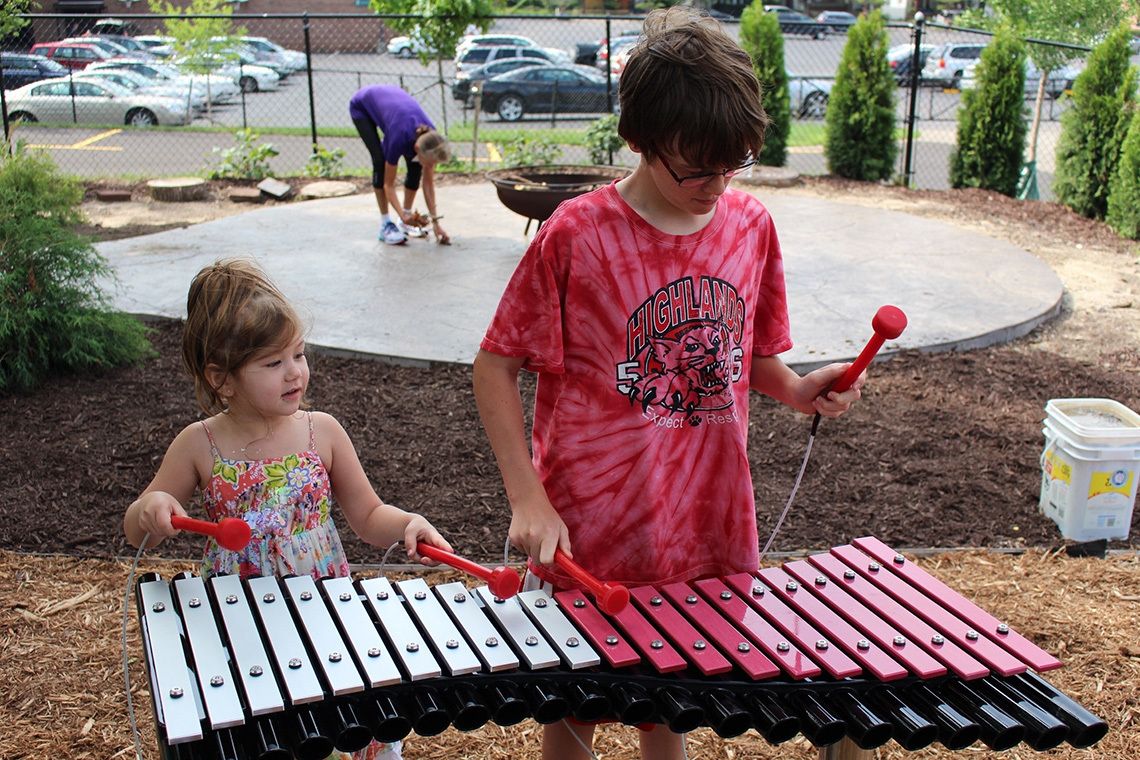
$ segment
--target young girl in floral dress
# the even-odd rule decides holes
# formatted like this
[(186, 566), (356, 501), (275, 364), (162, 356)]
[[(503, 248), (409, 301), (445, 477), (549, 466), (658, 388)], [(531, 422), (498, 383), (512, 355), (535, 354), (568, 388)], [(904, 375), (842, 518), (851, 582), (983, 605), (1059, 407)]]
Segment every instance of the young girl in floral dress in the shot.
[[(171, 525), (171, 515), (186, 515), (184, 506), (199, 489), (211, 520), (234, 516), (250, 524), (252, 539), (246, 548), (235, 553), (208, 539), (203, 560), (203, 574), (346, 576), (349, 568), (331, 512), (338, 506), (354, 532), (367, 543), (385, 547), (402, 540), (409, 558), (433, 565), (415, 552), (420, 541), (450, 550), (450, 546), (424, 517), (383, 502), (370, 484), (348, 434), (332, 415), (303, 409), (309, 373), (304, 351), (304, 325), (282, 294), (251, 261), (225, 259), (203, 269), (190, 284), (182, 348), (184, 362), (194, 380), (197, 400), (209, 418), (186, 426), (171, 443), (153, 480), (125, 512), (124, 529), (128, 541), (138, 547), (149, 533), (148, 547), (180, 532)], [(400, 744), (374, 743), (352, 756), (361, 760), (399, 760)]]

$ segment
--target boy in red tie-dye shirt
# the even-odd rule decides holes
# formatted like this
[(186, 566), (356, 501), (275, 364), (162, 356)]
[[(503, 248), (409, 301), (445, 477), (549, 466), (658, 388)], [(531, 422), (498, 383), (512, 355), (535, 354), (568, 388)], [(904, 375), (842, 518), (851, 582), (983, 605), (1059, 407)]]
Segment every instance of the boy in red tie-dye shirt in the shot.
[[(767, 119), (749, 56), (710, 19), (679, 7), (652, 12), (622, 77), (619, 132), (641, 161), (629, 177), (561, 204), (536, 235), (508, 285), (474, 362), (474, 389), (480, 413), (502, 474), (513, 513), (509, 539), (530, 557), (530, 572), (557, 588), (575, 585), (551, 563), (558, 547), (600, 579), (627, 584), (664, 583), (758, 569), (758, 549), (754, 495), (747, 455), (748, 396), (751, 387), (805, 413), (839, 416), (859, 397), (862, 377), (845, 393), (824, 392), (848, 365), (835, 364), (799, 377), (776, 356), (791, 347), (781, 253), (771, 217), (757, 198), (728, 188), (730, 177), (750, 165), (761, 150)], [(548, 760), (583, 755), (571, 732), (588, 746), (593, 726), (563, 723), (545, 727), (542, 751)], [(661, 726), (641, 733), (642, 757), (664, 760), (683, 757), (682, 739)], [(518, 375), (521, 368), (538, 373), (531, 452), (525, 439)]]

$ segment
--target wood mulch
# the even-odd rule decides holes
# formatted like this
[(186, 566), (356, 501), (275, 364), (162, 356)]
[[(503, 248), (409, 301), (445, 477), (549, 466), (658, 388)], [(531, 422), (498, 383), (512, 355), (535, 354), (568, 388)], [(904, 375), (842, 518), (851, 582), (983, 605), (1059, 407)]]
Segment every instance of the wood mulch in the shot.
[[(133, 757), (133, 741), (123, 676), (122, 606), (131, 562), (58, 556), (35, 556), (0, 550), (0, 684), (0, 714), (5, 716), (0, 738), (0, 756), (9, 760), (49, 758), (96, 760)], [(1105, 559), (1067, 557), (1063, 553), (1034, 550), (1019, 554), (963, 550), (917, 557), (922, 566), (1066, 662), (1064, 667), (1047, 675), (1050, 681), (1109, 722), (1110, 732), (1093, 750), (1076, 750), (1065, 745), (1047, 754), (1055, 760), (1135, 760), (1140, 741), (1140, 580), (1140, 560), (1135, 553), (1113, 553)], [(405, 758), (454, 760), (539, 757), (540, 729), (532, 720), (505, 729), (491, 724), (465, 734), (451, 728), (434, 737), (409, 736), (405, 744)], [(726, 741), (701, 728), (686, 739), (692, 760), (730, 759), (807, 760), (817, 753), (802, 737), (774, 748), (753, 732)], [(159, 758), (132, 599), (126, 635), (133, 706), (145, 758)], [(962, 758), (1021, 760), (1045, 757), (1023, 745), (999, 754), (978, 745), (956, 753), (936, 745), (913, 754), (890, 742), (877, 752), (878, 760), (948, 760)], [(624, 760), (638, 757), (633, 730), (613, 726), (601, 728), (595, 748), (600, 759)], [(166, 577), (193, 568), (189, 562), (143, 560), (139, 572), (156, 572)], [(454, 574), (435, 571), (425, 575), (430, 585), (457, 579)]]

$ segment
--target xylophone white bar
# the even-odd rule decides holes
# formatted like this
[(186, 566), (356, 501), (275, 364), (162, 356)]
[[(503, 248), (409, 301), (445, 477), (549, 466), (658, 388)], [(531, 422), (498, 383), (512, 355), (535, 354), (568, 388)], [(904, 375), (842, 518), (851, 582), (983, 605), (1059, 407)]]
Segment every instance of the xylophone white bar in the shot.
[(359, 581), (358, 585), (379, 624), (383, 629), (406, 676), (412, 681), (438, 678), (442, 672), (442, 668), (432, 653), (420, 631), (416, 626), (395, 590), (387, 578), (378, 577)]
[(275, 576), (248, 579), (248, 587), (255, 611), (267, 638), (276, 666), (276, 672), (280, 674), (286, 695), (292, 705), (320, 702), (325, 697), (319, 679), (303, 640), (294, 622), (284, 598), (284, 592)]
[(196, 695), (196, 688), (182, 648), (182, 624), (176, 613), (170, 588), (165, 581), (141, 582), (138, 587), (138, 597), (140, 612), (140, 626), (147, 646), (151, 680), (151, 692), (158, 722), (164, 726), (167, 742), (173, 744), (201, 740), (203, 735)]
[(366, 684), (371, 688), (398, 684), (403, 680), (394, 659), (388, 655), (386, 646), (377, 628), (370, 618), (362, 600), (355, 588), (350, 577), (325, 579), (321, 585), (326, 600), (344, 632), (356, 662), (363, 672)]
[(210, 583), (220, 619), (225, 631), (235, 669), (240, 679), (250, 715), (257, 716), (284, 711), (285, 701), (276, 681), (272, 676), (272, 666), (264, 644), (257, 630), (257, 626), (240, 578), (236, 575), (212, 576)]
[(398, 582), (396, 586), (403, 596), (407, 608), (429, 640), (437, 659), (449, 675), (462, 675), (477, 672), (481, 669), (481, 663), (435, 595), (431, 593), (423, 579), (417, 578)]
[(500, 634), (483, 609), (484, 606), (477, 595), (473, 594), (458, 581), (434, 587), (435, 593), (451, 615), (463, 630), (487, 672), (494, 673), (517, 669), (520, 664), (518, 658), (509, 647), (501, 643)]
[(222, 639), (216, 624), (203, 580), (198, 577), (183, 577), (174, 581), (174, 594), (189, 643), (194, 666), (199, 682), (200, 693), (212, 728), (217, 729), (241, 725), (245, 719), (234, 681), (230, 673), (227, 654), (222, 645)]

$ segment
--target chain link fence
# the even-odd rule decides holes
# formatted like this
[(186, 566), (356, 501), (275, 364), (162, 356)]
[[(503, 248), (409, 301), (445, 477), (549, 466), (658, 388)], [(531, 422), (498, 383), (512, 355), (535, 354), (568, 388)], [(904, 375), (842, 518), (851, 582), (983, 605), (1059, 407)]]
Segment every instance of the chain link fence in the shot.
[[(121, 110), (98, 111), (89, 96), (62, 97), (63, 105), (40, 119), (7, 83), (4, 118), (13, 139), (48, 150), (64, 171), (85, 178), (199, 175), (218, 165), (220, 152), (235, 145), (235, 131), (249, 128), (279, 152), (269, 164), (276, 175), (302, 174), (315, 148), (344, 151), (343, 173), (369, 174), (369, 158), (349, 119), (347, 104), (354, 91), (369, 84), (395, 83), (416, 97), (435, 124), (450, 136), (458, 159), (479, 171), (501, 167), (505, 146), (520, 135), (552, 143), (550, 158), (558, 163), (592, 163), (583, 133), (614, 104), (624, 53), (639, 31), (641, 18), (624, 16), (513, 16), (493, 18), (489, 35), (526, 37), (550, 61), (576, 63), (598, 73), (583, 85), (549, 83), (535, 92), (509, 93), (487, 84), (476, 99), (469, 82), (459, 83), (479, 62), (446, 56), (421, 63), (414, 40), (395, 38), (383, 16), (329, 14), (232, 15), (234, 32), (252, 39), (244, 58), (211, 75), (178, 80), (188, 105), (186, 116), (157, 118), (158, 126), (134, 126)], [(917, 189), (947, 188), (949, 156), (954, 147), (961, 88), (970, 84), (964, 70), (990, 38), (984, 33), (927, 23), (922, 31), (921, 49), (924, 54), (973, 53), (972, 60), (947, 57), (941, 66), (927, 67), (912, 95), (908, 53), (915, 50), (914, 24), (890, 23), (888, 33), (899, 82), (897, 106), (900, 141), (898, 173)], [(784, 40), (794, 119), (787, 166), (804, 175), (827, 174), (823, 144), (827, 102), (846, 41), (842, 30), (787, 30)], [(1045, 101), (1038, 143), (1038, 182), (1042, 198), (1048, 198), (1060, 115), (1068, 105), (1061, 87)], [(24, 38), (28, 45), (81, 35), (97, 17), (36, 13)], [(162, 32), (162, 15), (125, 16), (137, 41)], [(139, 76), (177, 75), (161, 57), (153, 63), (131, 63)], [(82, 82), (93, 71), (124, 66), (114, 60), (100, 60), (88, 69), (70, 69), (64, 74)], [(633, 165), (637, 156), (624, 149), (613, 156), (613, 163)], [(3, 58), (5, 82), (14, 77), (13, 52)], [(738, 37), (739, 22), (725, 18), (725, 30)], [(1027, 121), (1037, 91), (1027, 88)], [(293, 52), (273, 55), (267, 41)], [(508, 93), (517, 99), (504, 105)]]

